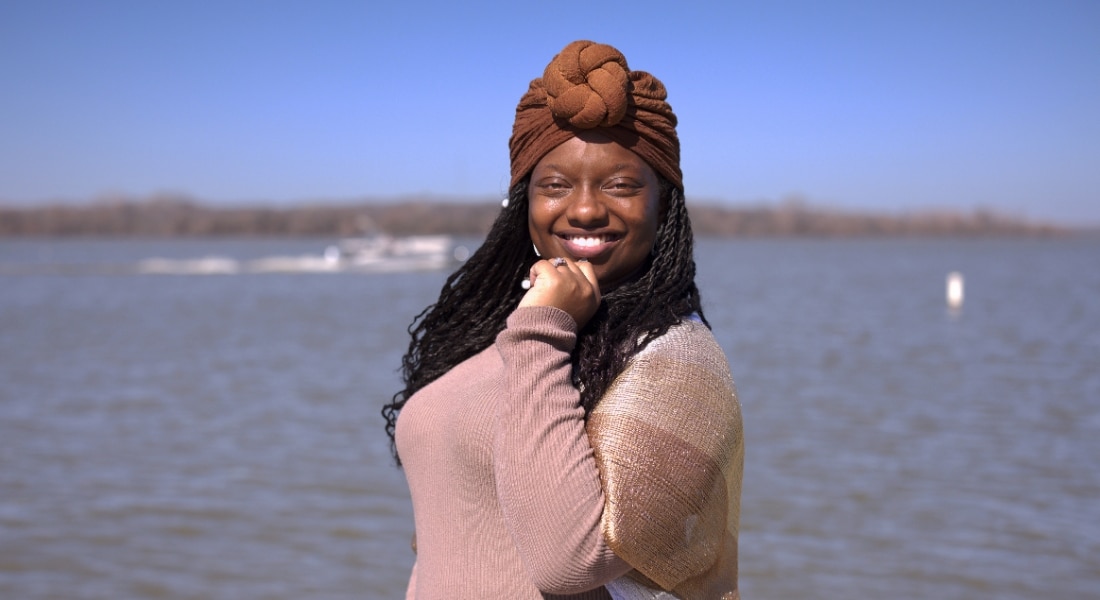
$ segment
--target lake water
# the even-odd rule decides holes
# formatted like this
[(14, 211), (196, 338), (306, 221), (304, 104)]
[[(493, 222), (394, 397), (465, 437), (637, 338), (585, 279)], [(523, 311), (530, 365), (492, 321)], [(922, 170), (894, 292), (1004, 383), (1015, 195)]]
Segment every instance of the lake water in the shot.
[[(146, 598), (335, 599), (401, 597), (411, 563), (412, 518), (404, 477), (391, 463), (378, 409), (396, 389), (408, 322), (438, 291), (445, 273), (327, 274), (137, 275), (132, 267), (147, 258), (256, 257), (319, 253), (328, 241), (94, 241), (0, 240), (0, 599)], [(1100, 591), (1100, 240), (1055, 240), (699, 241), (698, 256), (704, 308), (732, 365), (744, 410), (747, 449), (741, 536), (741, 579), (744, 598), (1097, 598)], [(953, 270), (965, 275), (965, 304), (952, 311), (945, 304), (945, 277)]]

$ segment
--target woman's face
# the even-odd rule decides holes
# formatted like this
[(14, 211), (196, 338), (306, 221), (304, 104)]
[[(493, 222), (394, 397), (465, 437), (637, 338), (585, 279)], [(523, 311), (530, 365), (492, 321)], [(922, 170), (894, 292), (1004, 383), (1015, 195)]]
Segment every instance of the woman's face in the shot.
[(530, 236), (543, 258), (562, 256), (575, 260), (585, 258), (593, 265), (602, 292), (606, 293), (639, 275), (655, 242), (658, 225), (663, 215), (657, 175), (651, 167), (638, 156), (600, 133), (584, 132), (560, 145), (543, 157), (533, 169), (528, 187)]

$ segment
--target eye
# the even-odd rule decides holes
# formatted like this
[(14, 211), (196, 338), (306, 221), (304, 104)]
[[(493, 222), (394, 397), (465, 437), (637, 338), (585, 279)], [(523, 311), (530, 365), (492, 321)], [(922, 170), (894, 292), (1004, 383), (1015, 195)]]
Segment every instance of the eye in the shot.
[(563, 195), (568, 192), (570, 186), (565, 180), (558, 178), (547, 178), (537, 182), (535, 186), (539, 194), (551, 196), (558, 196)]
[(638, 193), (644, 185), (630, 178), (617, 178), (608, 182), (604, 187), (608, 192), (617, 195), (632, 195)]

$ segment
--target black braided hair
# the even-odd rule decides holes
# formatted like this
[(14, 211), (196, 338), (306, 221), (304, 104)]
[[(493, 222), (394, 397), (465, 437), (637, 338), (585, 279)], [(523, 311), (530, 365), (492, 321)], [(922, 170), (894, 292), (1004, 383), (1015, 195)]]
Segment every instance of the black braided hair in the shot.
[[(408, 330), (412, 339), (401, 366), (405, 386), (381, 409), (394, 458), (401, 464), (394, 441), (396, 418), (410, 396), (460, 363), (490, 346), (525, 293), (519, 284), (537, 260), (528, 229), (527, 178), (511, 188), (508, 203), (496, 219), (484, 243), (446, 280), (438, 300), (416, 316)], [(658, 175), (666, 212), (658, 228), (655, 243), (642, 276), (607, 293), (590, 322), (579, 332), (572, 358), (585, 412), (590, 411), (632, 357), (684, 317), (694, 313), (709, 327), (702, 312), (700, 295), (694, 281), (693, 234), (682, 191)]]

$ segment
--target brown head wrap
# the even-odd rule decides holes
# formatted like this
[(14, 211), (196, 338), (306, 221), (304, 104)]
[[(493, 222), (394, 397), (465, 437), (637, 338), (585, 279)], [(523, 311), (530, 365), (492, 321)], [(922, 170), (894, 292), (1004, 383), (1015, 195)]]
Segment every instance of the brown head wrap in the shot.
[(622, 53), (610, 46), (589, 41), (575, 41), (564, 48), (547, 66), (542, 78), (534, 79), (517, 107), (512, 136), (509, 143), (511, 159), (511, 187), (528, 175), (543, 156), (581, 131), (597, 128), (611, 139), (640, 156), (649, 165), (678, 188), (683, 190), (679, 144), (675, 128), (677, 119), (666, 99), (667, 93), (663, 84), (647, 72), (630, 70)]

